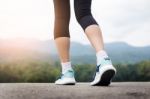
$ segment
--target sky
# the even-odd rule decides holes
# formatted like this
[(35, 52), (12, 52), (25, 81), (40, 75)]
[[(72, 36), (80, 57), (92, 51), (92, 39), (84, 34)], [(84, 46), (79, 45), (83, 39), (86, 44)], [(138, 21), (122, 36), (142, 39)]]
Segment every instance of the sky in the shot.
[[(150, 45), (150, 0), (93, 0), (92, 5), (92, 11), (93, 15), (100, 26), (102, 30), (105, 43), (118, 42), (122, 41), (134, 46), (146, 46)], [(54, 15), (53, 0), (0, 0), (0, 39), (17, 38), (31, 38), (35, 39), (46, 40), (53, 39), (54, 17)], [(71, 14), (70, 29), (71, 41), (74, 41), (79, 42), (85, 44), (89, 44), (89, 42), (87, 38), (79, 24), (77, 22), (75, 18), (73, 6), (73, 1), (75, 0), (71, 0)]]

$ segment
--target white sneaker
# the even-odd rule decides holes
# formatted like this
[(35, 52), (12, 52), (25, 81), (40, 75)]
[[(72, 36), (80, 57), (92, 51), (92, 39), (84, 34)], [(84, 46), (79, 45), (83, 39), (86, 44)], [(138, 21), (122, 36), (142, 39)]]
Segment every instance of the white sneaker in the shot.
[(76, 82), (74, 76), (74, 71), (72, 70), (68, 70), (68, 71), (61, 75), (61, 77), (56, 81), (55, 82), (56, 85), (75, 85)]
[(96, 70), (94, 80), (89, 84), (92, 86), (97, 86), (95, 85), (100, 86), (108, 86), (111, 82), (112, 79), (116, 73), (116, 69), (114, 68), (110, 59), (108, 58), (104, 58), (101, 62), (101, 64), (97, 66), (96, 65)]

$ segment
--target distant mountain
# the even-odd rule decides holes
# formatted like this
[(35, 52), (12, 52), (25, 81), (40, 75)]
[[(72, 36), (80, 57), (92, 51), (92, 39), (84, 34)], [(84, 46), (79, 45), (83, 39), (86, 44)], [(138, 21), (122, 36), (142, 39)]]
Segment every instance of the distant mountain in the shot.
[[(0, 61), (4, 60), (13, 59), (16, 57), (19, 58), (24, 58), (24, 57), (33, 59), (44, 60), (51, 60), (55, 61), (58, 60), (58, 56), (56, 47), (54, 41), (55, 40), (39, 41), (41, 40), (28, 39), (24, 39), (18, 38), (20, 39), (12, 39), (6, 40), (8, 39), (2, 40), (0, 38)], [(105, 48), (107, 51), (113, 62), (114, 63), (135, 63), (144, 60), (150, 60), (150, 46), (142, 47), (134, 47), (122, 42), (116, 42), (112, 43), (107, 43), (105, 44)], [(94, 64), (95, 62), (95, 52), (93, 48), (89, 45), (84, 45), (80, 43), (74, 42), (72, 42), (71, 45), (71, 57), (73, 61), (73, 63), (90, 63)]]
[(134, 47), (129, 45), (125, 43), (119, 42), (115, 43), (112, 43), (106, 44), (106, 49), (108, 53), (114, 62), (119, 63), (117, 62), (122, 63), (134, 63), (144, 60), (150, 60), (150, 46), (142, 47)]

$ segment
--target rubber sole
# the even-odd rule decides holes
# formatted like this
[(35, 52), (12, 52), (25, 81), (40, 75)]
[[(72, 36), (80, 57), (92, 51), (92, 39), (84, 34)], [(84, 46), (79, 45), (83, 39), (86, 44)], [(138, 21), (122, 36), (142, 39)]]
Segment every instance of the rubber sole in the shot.
[(75, 85), (75, 83), (67, 83), (65, 84), (54, 84), (57, 85)]
[(110, 86), (108, 85), (112, 82), (111, 81), (115, 74), (115, 71), (113, 70), (108, 70), (104, 72), (101, 77), (100, 81), (96, 84), (93, 86)]
[(62, 84), (65, 85), (75, 85), (75, 83), (68, 83), (66, 84)]

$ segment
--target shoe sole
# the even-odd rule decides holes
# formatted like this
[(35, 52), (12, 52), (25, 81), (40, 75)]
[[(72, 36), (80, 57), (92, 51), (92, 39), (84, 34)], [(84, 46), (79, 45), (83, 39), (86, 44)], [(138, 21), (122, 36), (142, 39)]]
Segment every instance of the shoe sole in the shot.
[(92, 86), (110, 86), (108, 85), (112, 82), (111, 81), (115, 74), (115, 71), (110, 69), (110, 70), (105, 71), (102, 75), (100, 81), (96, 84)]
[(57, 84), (55, 82), (55, 85), (75, 85), (75, 83), (69, 83)]
[(64, 85), (75, 85), (75, 83), (68, 83), (66, 84), (61, 84)]
[(65, 81), (63, 82), (57, 83), (59, 82), (55, 82), (56, 85), (75, 85), (76, 82), (74, 78), (65, 78)]

